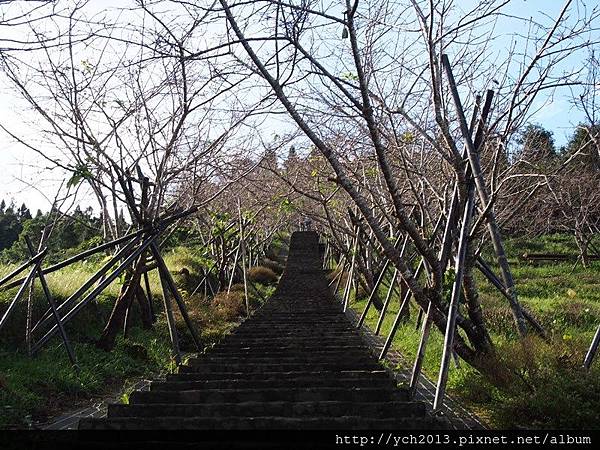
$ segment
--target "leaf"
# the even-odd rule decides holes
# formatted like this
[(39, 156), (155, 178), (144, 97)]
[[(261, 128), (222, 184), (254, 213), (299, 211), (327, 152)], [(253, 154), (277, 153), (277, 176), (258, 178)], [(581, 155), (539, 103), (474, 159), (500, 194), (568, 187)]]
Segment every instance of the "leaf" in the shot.
[(80, 174), (74, 173), (70, 179), (68, 180), (67, 185), (68, 188), (76, 186), (80, 183), (83, 178)]
[(71, 177), (67, 183), (67, 187), (73, 187), (78, 185), (84, 180), (88, 180), (93, 178), (93, 174), (87, 166), (83, 164), (80, 164), (74, 168), (73, 173)]
[(401, 135), (401, 140), (405, 143), (409, 143), (407, 144), (414, 142), (414, 140), (415, 138), (413, 133), (409, 131), (407, 131)]
[(281, 203), (280, 204), (280, 210), (284, 212), (289, 213), (293, 211), (295, 209), (293, 204), (292, 203), (289, 199), (283, 199)]

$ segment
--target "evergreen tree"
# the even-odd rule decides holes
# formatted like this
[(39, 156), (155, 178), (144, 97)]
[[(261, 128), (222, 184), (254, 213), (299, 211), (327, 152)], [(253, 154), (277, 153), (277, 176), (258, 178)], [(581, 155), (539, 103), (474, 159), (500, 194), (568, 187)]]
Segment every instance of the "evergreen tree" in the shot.
[(528, 124), (520, 134), (517, 142), (521, 147), (516, 156), (520, 160), (525, 160), (529, 162), (538, 163), (549, 162), (553, 160), (557, 157), (557, 152), (552, 132), (536, 124)]
[(17, 213), (18, 217), (21, 222), (32, 218), (30, 211), (26, 206), (24, 202), (19, 209)]
[(580, 164), (582, 168), (596, 171), (600, 170), (600, 125), (586, 126), (580, 124), (575, 130), (571, 138), (565, 147), (563, 157), (567, 158), (574, 157), (572, 161), (575, 164)]
[(22, 230), (22, 225), (18, 217), (14, 212), (14, 209), (11, 204), (10, 206), (0, 213), (0, 251), (11, 247), (18, 238)]

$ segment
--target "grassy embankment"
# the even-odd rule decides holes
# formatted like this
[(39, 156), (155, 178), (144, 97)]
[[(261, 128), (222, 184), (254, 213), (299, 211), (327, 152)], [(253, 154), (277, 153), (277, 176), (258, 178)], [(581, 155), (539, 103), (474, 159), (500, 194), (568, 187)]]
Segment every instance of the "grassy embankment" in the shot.
[[(595, 361), (591, 370), (587, 372), (582, 369), (583, 359), (600, 319), (600, 262), (595, 262), (585, 269), (579, 263), (573, 271), (573, 262), (529, 264), (518, 259), (518, 255), (528, 252), (576, 254), (574, 241), (565, 235), (553, 235), (533, 240), (515, 239), (507, 241), (507, 250), (521, 302), (535, 315), (550, 336), (549, 344), (533, 335), (522, 342), (517, 337), (513, 320), (507, 302), (482, 276), (478, 277), (485, 318), (489, 326), (501, 364), (509, 368), (514, 376), (511, 382), (501, 387), (492, 384), (489, 380), (463, 363), (457, 368), (452, 364), (449, 376), (449, 391), (482, 417), (491, 427), (506, 428), (599, 428), (598, 416), (600, 409), (600, 358)], [(413, 308), (409, 321), (401, 326), (393, 343), (409, 360), (413, 362), (421, 332), (415, 329), (416, 312)], [(431, 333), (423, 371), (436, 382), (441, 358), (443, 335), (436, 329)], [(399, 302), (395, 300), (384, 322), (381, 333), (387, 336)], [(372, 307), (367, 322), (373, 329), (377, 319), (376, 311)], [(362, 313), (365, 302), (364, 298), (350, 305)]]
[[(94, 344), (109, 316), (114, 300), (118, 294), (120, 283), (118, 279), (106, 289), (95, 304), (88, 305), (67, 327), (68, 334), (73, 343), (80, 368), (80, 374), (74, 372), (59, 339), (55, 338), (34, 358), (27, 356), (23, 345), (25, 325), (26, 294), (6, 328), (0, 331), (0, 428), (26, 426), (54, 415), (63, 410), (90, 403), (91, 399), (98, 399), (121, 391), (123, 401), (127, 401), (129, 387), (136, 378), (172, 371), (176, 367), (171, 357), (166, 320), (162, 311), (162, 294), (157, 276), (153, 273), (150, 277), (155, 309), (160, 314), (153, 330), (145, 330), (135, 325), (127, 338), (119, 337), (115, 350), (108, 352), (97, 349)], [(204, 346), (210, 346), (237, 325), (244, 312), (244, 300), (243, 285), (233, 285), (230, 295), (220, 294), (212, 301), (199, 294), (189, 295), (199, 281), (203, 262), (192, 249), (179, 247), (166, 253), (165, 259), (183, 295), (192, 319), (197, 324)], [(50, 288), (59, 303), (65, 299), (88, 279), (102, 262), (97, 261), (77, 264), (47, 276)], [(248, 277), (254, 280), (248, 293), (251, 307), (256, 308), (272, 294), (277, 277), (274, 272), (260, 268), (253, 268)], [(176, 313), (176, 323), (182, 337), (181, 346), (183, 351), (194, 351), (181, 317)], [(39, 283), (35, 283), (35, 318), (45, 307)], [(0, 315), (17, 290), (0, 293)], [(0, 276), (9, 272), (14, 266), (2, 266)], [(277, 271), (281, 266), (272, 262), (268, 265)]]

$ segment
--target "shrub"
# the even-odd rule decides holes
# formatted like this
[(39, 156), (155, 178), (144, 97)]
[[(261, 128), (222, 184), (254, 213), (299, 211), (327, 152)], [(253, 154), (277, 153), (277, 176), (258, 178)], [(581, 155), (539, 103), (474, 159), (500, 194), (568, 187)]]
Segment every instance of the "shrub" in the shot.
[(245, 314), (245, 304), (243, 292), (235, 291), (231, 291), (228, 293), (224, 291), (219, 293), (214, 297), (213, 301), (216, 311), (222, 318), (229, 321), (233, 321)]
[(272, 283), (277, 282), (278, 278), (277, 274), (269, 268), (262, 266), (257, 266), (249, 269), (247, 275), (248, 279), (253, 282), (256, 282), (262, 284), (268, 284)]
[(234, 291), (243, 293), (245, 292), (245, 288), (243, 283), (234, 283), (236, 284), (232, 284), (230, 291)]
[(497, 347), (498, 360), (490, 359), (489, 364), (496, 364), (497, 371), (490, 379), (469, 368), (460, 376), (454, 377), (453, 390), (472, 405), (481, 406), (493, 412), (491, 419), (494, 426), (505, 429), (525, 426), (536, 428), (565, 429), (588, 429), (597, 427), (597, 404), (600, 394), (600, 379), (597, 368), (593, 367), (588, 373), (580, 367), (585, 349), (584, 343), (561, 337), (547, 343), (535, 336), (529, 336), (523, 340), (502, 342)]
[(284, 269), (284, 265), (278, 262), (267, 258), (262, 261), (262, 266), (272, 270), (274, 272), (279, 275), (283, 274)]

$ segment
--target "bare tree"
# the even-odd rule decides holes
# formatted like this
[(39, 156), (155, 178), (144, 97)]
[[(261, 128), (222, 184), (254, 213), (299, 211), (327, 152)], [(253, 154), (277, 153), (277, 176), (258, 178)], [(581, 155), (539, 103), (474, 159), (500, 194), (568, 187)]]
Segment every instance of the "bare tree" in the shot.
[[(463, 211), (468, 198), (467, 165), (474, 175), (478, 200), (477, 217), (468, 233), (464, 280), (465, 305), (458, 311), (457, 324), (461, 331), (453, 337), (457, 353), (475, 367), (485, 371), (487, 357), (494, 352), (484, 321), (472, 271), (484, 241), (492, 242), (497, 254), (504, 285), (519, 331), (524, 334), (526, 320), (518, 299), (494, 215), (494, 206), (500, 194), (497, 168), (491, 167), (491, 178), (484, 174), (476, 146), (461, 152), (460, 145), (470, 146), (467, 134), (480, 130), (474, 142), (493, 144), (493, 152), (500, 155), (531, 112), (532, 105), (541, 93), (575, 82), (576, 73), (559, 73), (558, 64), (568, 55), (588, 45), (582, 38), (599, 12), (595, 9), (573, 20), (574, 2), (568, 0), (553, 23), (545, 25), (532, 22), (526, 41), (530, 47), (514, 45), (508, 53), (490, 63), (485, 60), (491, 55), (490, 43), (507, 2), (486, 1), (475, 10), (463, 12), (455, 2), (349, 2), (327, 6), (308, 1), (297, 3), (274, 1), (243, 3), (220, 0), (216, 13), (224, 12), (230, 29), (227, 45), (239, 44), (262, 79), (267, 83), (298, 127), (327, 160), (335, 175), (334, 182), (345, 191), (366, 223), (375, 243), (398, 270), (420, 308), (430, 311), (431, 320), (439, 329), (445, 329), (447, 312), (442, 296), (444, 275), (450, 261), (448, 242), (457, 244), (460, 216), (448, 209), (453, 191), (444, 187), (456, 183), (456, 211)], [(394, 235), (406, 235), (427, 269), (428, 277), (417, 277), (415, 266), (392, 245), (388, 228), (391, 224)], [(479, 117), (476, 93), (497, 83), (493, 114), (489, 127)], [(463, 61), (453, 67), (459, 90), (467, 100), (459, 102), (445, 79), (441, 53), (450, 53), (452, 61)], [(361, 158), (372, 158), (379, 183), (369, 183), (354, 169)], [(466, 120), (461, 118), (462, 108), (475, 109), (470, 131)], [(440, 218), (451, 232), (451, 238), (444, 244), (439, 224)], [(522, 55), (522, 64), (516, 69), (511, 62), (516, 54)]]

